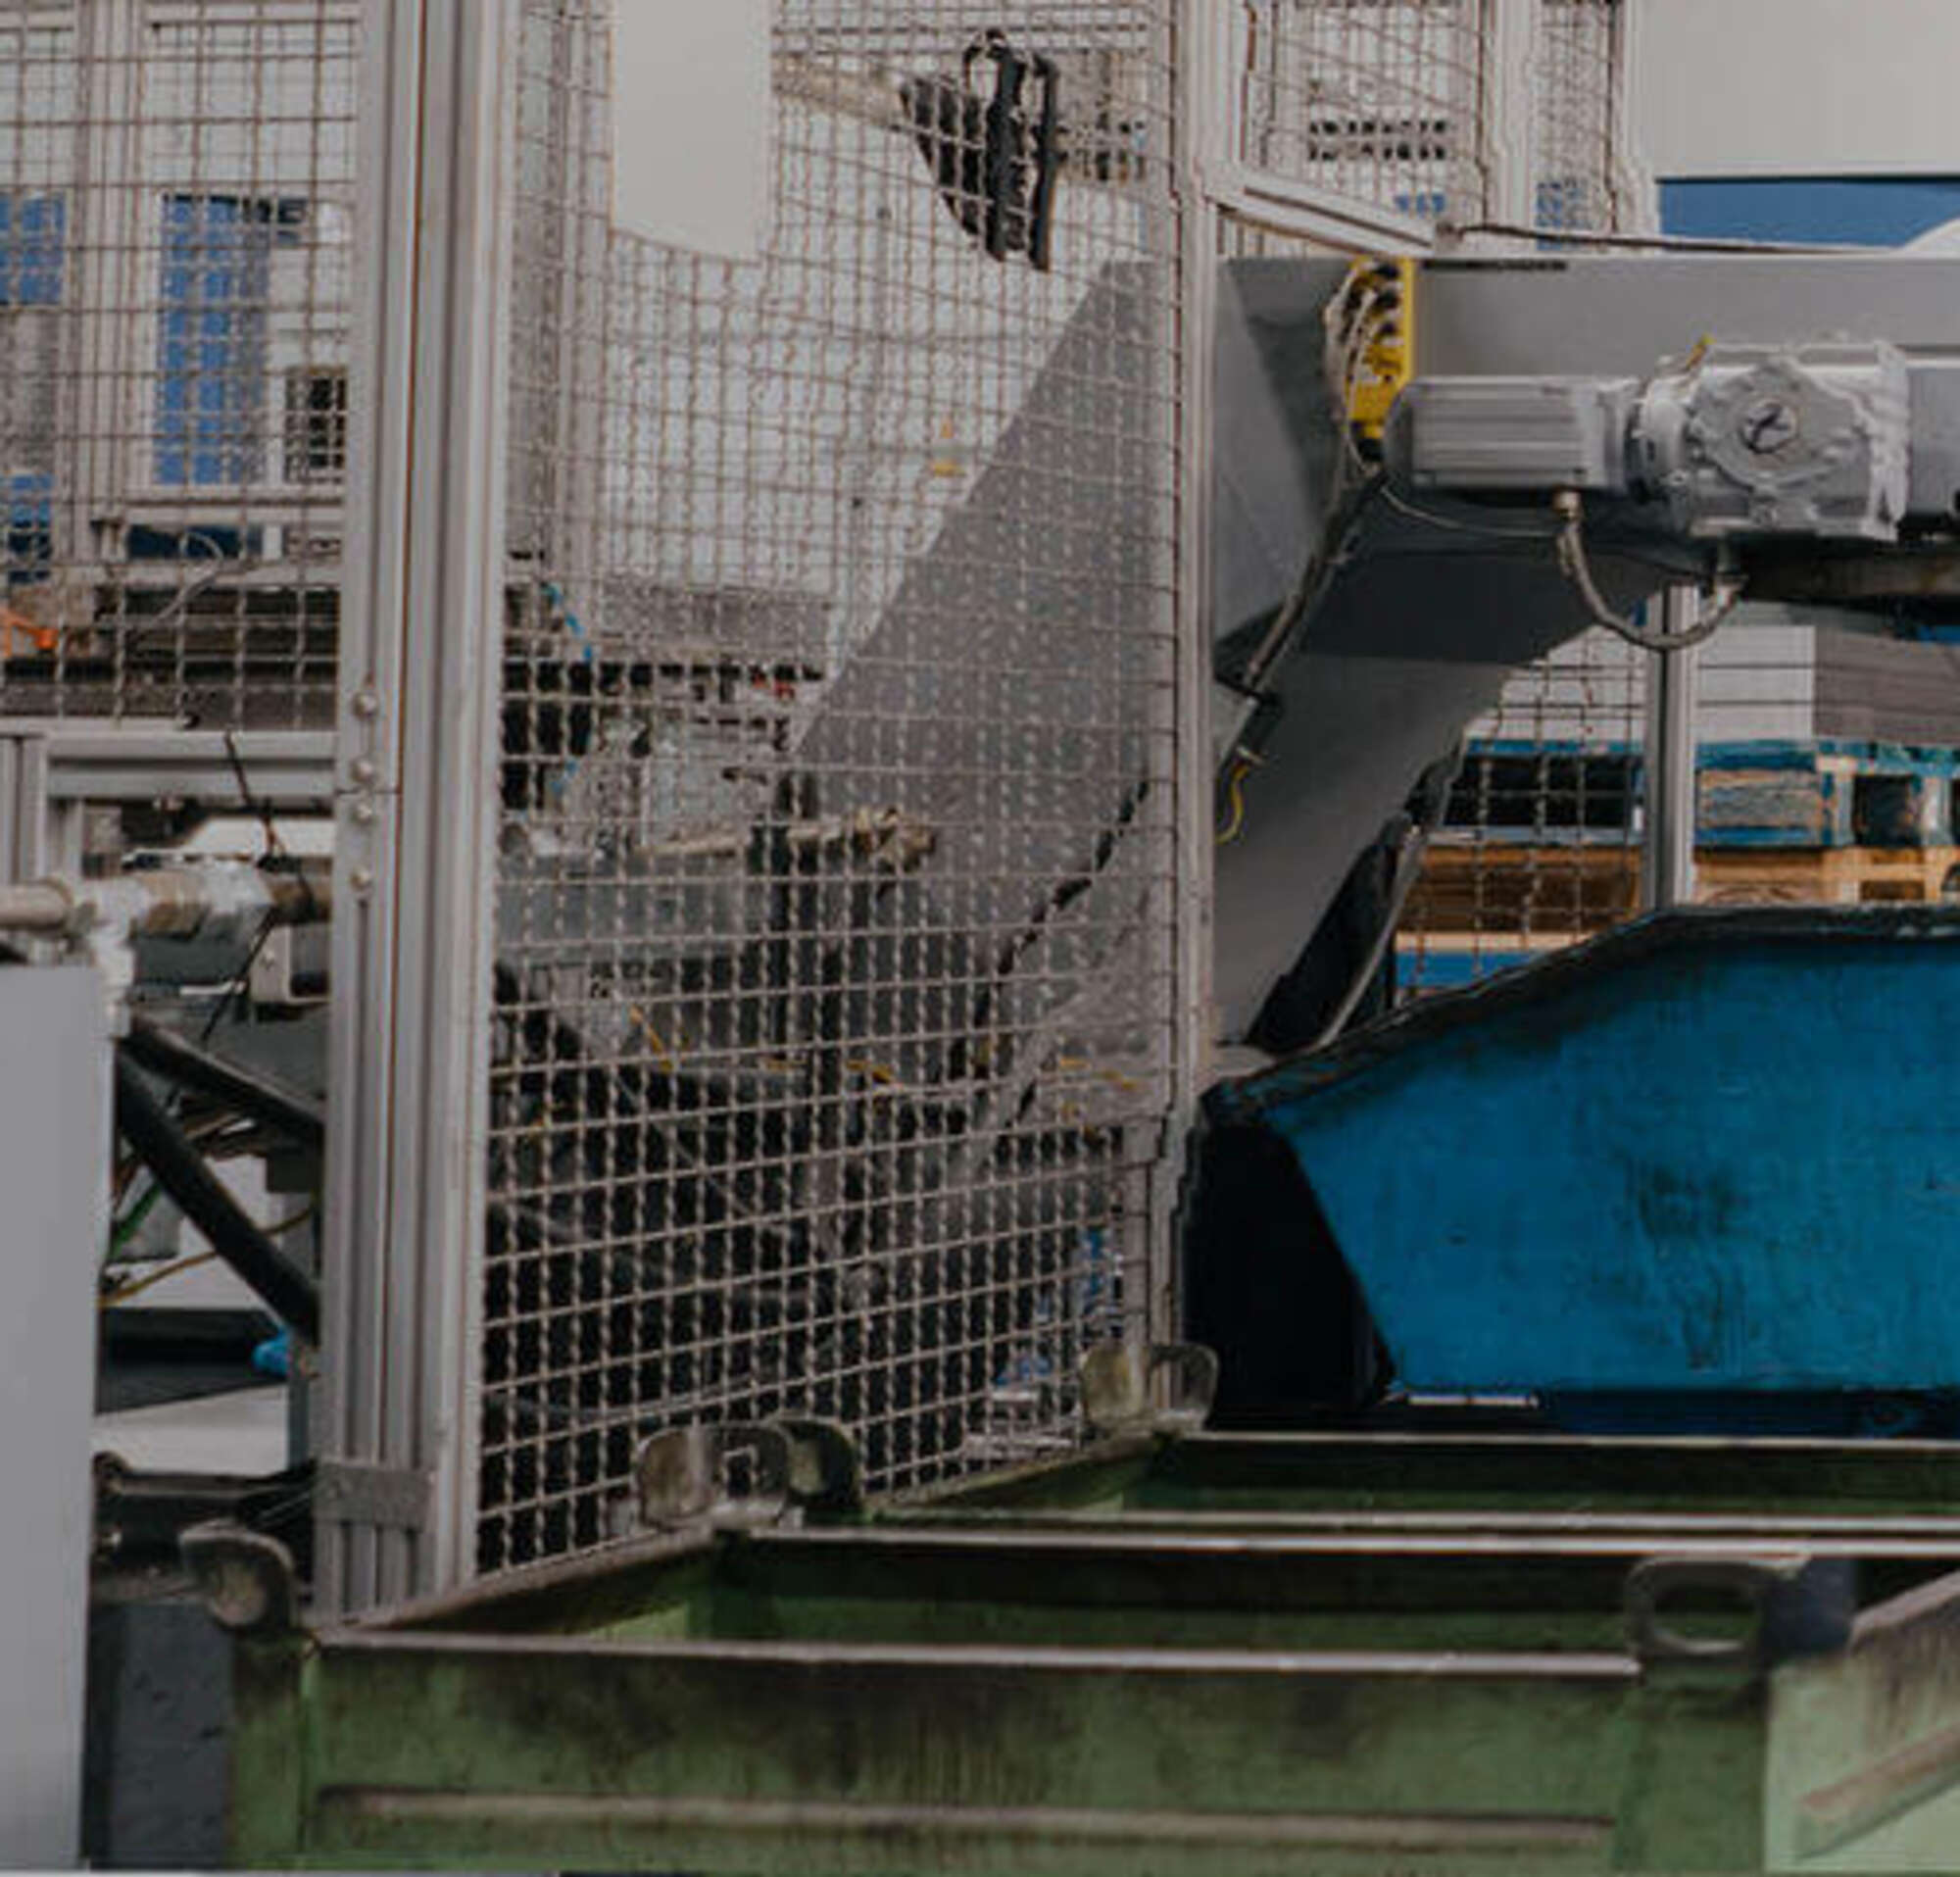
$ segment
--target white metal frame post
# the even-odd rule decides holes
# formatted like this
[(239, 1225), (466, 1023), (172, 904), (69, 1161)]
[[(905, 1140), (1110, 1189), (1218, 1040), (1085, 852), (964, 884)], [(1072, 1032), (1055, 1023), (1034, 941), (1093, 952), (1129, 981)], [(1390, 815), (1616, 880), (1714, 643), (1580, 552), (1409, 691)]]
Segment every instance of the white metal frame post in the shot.
[(1537, 225), (1537, 110), (1542, 0), (1481, 0), (1484, 66), (1478, 115), (1479, 166), (1484, 185), (1483, 220), (1513, 228), (1528, 228)]
[(1179, 1189), (1186, 1174), (1186, 1153), (1205, 1081), (1214, 1028), (1211, 994), (1213, 825), (1211, 728), (1211, 521), (1213, 341), (1220, 226), (1219, 212), (1207, 187), (1222, 125), (1217, 0), (1180, 0), (1169, 66), (1174, 75), (1172, 179), (1179, 211), (1178, 448), (1176, 622), (1176, 909), (1174, 922), (1177, 981), (1171, 1103), (1152, 1239), (1156, 1267), (1152, 1277), (1148, 1322), (1153, 1340), (1174, 1341), (1182, 1331), (1182, 1288), (1176, 1220)]
[(322, 1609), (348, 1611), (452, 1586), (470, 1575), (491, 997), (497, 716), (501, 633), (517, 0), (367, 0), (361, 127), (362, 242), (341, 636), (331, 1085), (318, 1600)]

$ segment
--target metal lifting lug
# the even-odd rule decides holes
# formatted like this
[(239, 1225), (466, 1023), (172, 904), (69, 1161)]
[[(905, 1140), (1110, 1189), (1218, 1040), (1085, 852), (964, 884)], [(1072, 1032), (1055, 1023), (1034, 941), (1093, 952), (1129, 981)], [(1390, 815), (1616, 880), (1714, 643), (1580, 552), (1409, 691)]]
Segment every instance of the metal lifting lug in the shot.
[(1084, 1417), (1093, 1431), (1104, 1436), (1145, 1432), (1175, 1434), (1195, 1431), (1204, 1425), (1216, 1394), (1218, 1363), (1214, 1352), (1198, 1343), (1145, 1346), (1113, 1341), (1091, 1348), (1081, 1359), (1079, 1382)]
[(649, 1529), (671, 1530), (700, 1525), (727, 1528), (760, 1527), (787, 1522), (794, 1512), (792, 1441), (781, 1427), (760, 1424), (733, 1423), (718, 1425), (697, 1424), (650, 1436), (640, 1447), (633, 1467), (640, 1524)]
[(225, 1629), (241, 1635), (268, 1640), (299, 1629), (300, 1605), (293, 1556), (280, 1542), (232, 1523), (220, 1521), (193, 1526), (180, 1539), (180, 1556), (215, 1620)]

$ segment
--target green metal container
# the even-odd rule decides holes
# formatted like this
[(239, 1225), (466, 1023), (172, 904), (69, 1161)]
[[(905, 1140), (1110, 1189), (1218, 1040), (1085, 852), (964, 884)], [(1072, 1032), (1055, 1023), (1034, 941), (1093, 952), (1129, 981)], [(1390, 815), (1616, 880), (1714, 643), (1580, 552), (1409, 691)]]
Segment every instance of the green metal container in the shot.
[(234, 1857), (258, 1865), (777, 1872), (1201, 1873), (1953, 1870), (1960, 1853), (1960, 1449), (1935, 1445), (1197, 1436), (1117, 1440), (1080, 1457), (832, 1525), (729, 1529), (712, 1520), (363, 1625), (300, 1627), (275, 1548), (236, 1534), (200, 1534), (188, 1549), (237, 1636)]

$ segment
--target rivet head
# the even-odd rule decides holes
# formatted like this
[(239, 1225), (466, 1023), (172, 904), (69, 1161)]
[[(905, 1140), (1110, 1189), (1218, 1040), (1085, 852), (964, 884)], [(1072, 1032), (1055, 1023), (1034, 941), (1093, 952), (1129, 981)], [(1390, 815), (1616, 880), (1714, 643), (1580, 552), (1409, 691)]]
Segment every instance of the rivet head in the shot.
[(374, 876), (371, 869), (364, 866), (354, 868), (349, 876), (349, 885), (357, 895), (366, 895), (371, 892), (374, 884)]
[(365, 719), (371, 719), (379, 714), (380, 702), (377, 694), (370, 686), (358, 692), (352, 700), (352, 707), (356, 716)]

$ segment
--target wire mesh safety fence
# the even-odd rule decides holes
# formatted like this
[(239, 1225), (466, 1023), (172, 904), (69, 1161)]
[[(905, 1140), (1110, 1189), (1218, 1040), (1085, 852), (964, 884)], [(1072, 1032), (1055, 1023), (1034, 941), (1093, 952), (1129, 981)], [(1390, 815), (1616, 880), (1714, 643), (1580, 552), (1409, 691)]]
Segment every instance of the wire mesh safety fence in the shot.
[(1403, 993), (1417, 994), (1457, 987), (1597, 933), (1639, 912), (1646, 677), (1643, 657), (1604, 633), (1591, 631), (1520, 673), (1508, 684), (1496, 710), (1471, 728), (1443, 819), (1404, 915), (1398, 945), (1397, 981)]
[(1479, 123), (1488, 41), (1485, 10), (1476, 0), (1247, 0), (1241, 90), (1241, 158), (1250, 167), (1327, 195), (1431, 221), (1482, 207)]
[(1535, 91), (1537, 99), (1535, 224), (1543, 229), (1568, 232), (1624, 230), (1632, 214), (1625, 113), (1624, 32), (1626, 0), (1541, 0)]
[(347, 339), (358, 0), (10, 0), (0, 11), (0, 424), (6, 441), (7, 588), (0, 625), (0, 715), (162, 717), (216, 728), (321, 726), (330, 719), (347, 406)]
[(971, 7), (953, 0), (780, 0), (773, 14), (774, 202), (760, 259), (732, 263), (662, 246), (610, 225), (611, 37), (598, 0), (526, 0), (519, 137), (512, 480), (477, 1566), (487, 1571), (600, 1542), (619, 1520), (636, 1442), (662, 1425), (805, 1414), (842, 1421), (858, 1440), (870, 1487), (889, 1492), (1026, 1454), (1066, 1435), (1080, 1351), (1141, 1319), (1143, 1271), (1164, 1225), (1145, 1200), (1168, 1107), (1173, 1013), (1179, 238), (1171, 192), (1169, 8), (1157, 0)]

